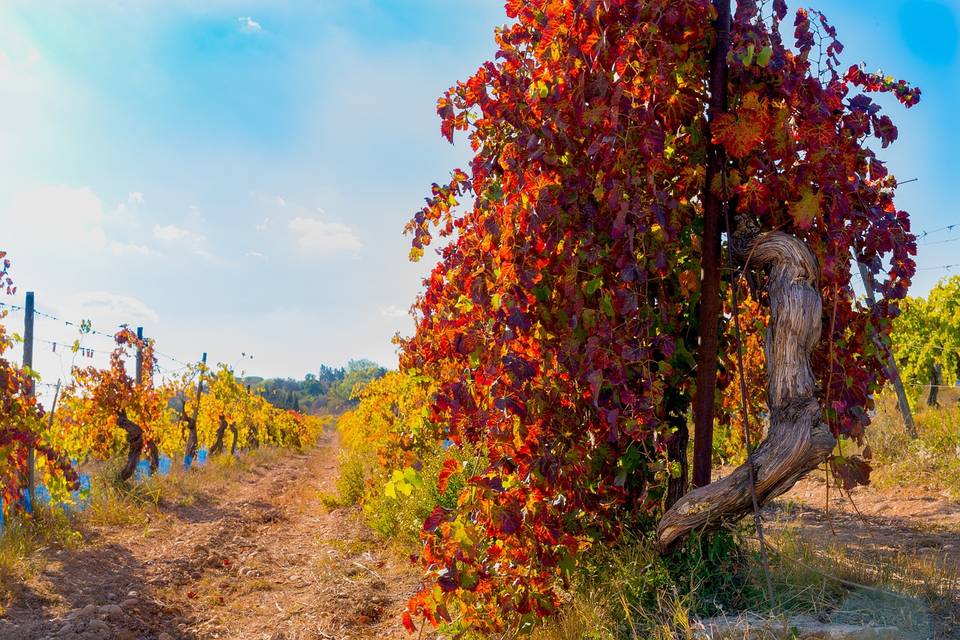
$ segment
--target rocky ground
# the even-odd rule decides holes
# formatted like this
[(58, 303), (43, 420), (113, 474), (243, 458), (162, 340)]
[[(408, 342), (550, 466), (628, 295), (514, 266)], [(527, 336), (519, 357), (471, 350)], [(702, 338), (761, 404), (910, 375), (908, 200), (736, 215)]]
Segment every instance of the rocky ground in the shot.
[(0, 638), (7, 640), (61, 639), (86, 640), (178, 640), (220, 638), (264, 640), (338, 639), (407, 637), (399, 623), (400, 613), (416, 583), (416, 570), (378, 543), (349, 510), (326, 510), (319, 493), (332, 491), (336, 476), (335, 451), (330, 441), (305, 455), (284, 457), (239, 476), (226, 492), (201, 497), (191, 506), (165, 510), (146, 527), (114, 528), (90, 531), (88, 543), (80, 551), (53, 551), (44, 571), (26, 585), (0, 621)]

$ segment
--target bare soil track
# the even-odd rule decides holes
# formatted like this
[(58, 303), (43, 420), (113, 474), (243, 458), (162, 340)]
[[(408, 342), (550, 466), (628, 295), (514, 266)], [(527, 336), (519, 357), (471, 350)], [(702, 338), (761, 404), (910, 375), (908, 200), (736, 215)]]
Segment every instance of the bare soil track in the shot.
[(207, 496), (190, 506), (168, 510), (146, 527), (100, 529), (90, 532), (90, 542), (78, 551), (54, 551), (44, 571), (25, 586), (0, 623), (0, 638), (7, 640), (61, 639), (106, 640), (197, 640), (211, 638), (266, 640), (345, 639), (407, 637), (399, 623), (400, 613), (417, 582), (416, 571), (377, 541), (350, 510), (326, 510), (318, 493), (332, 491), (337, 475), (335, 443), (330, 439), (305, 455), (284, 457), (240, 475), (224, 494)]
[(960, 574), (960, 503), (950, 500), (947, 495), (924, 490), (904, 488), (882, 491), (869, 487), (859, 487), (848, 495), (835, 489), (829, 491), (829, 504), (822, 472), (815, 472), (800, 482), (769, 510), (804, 530), (806, 536), (841, 541), (847, 546), (876, 552), (905, 553), (937, 560), (952, 567), (955, 574)]
[[(945, 494), (917, 488), (878, 490), (871, 487), (859, 487), (848, 495), (831, 489), (828, 502), (823, 472), (815, 473), (800, 482), (788, 493), (765, 509), (772, 531), (791, 530), (814, 549), (827, 550), (832, 546), (842, 547), (843, 553), (833, 555), (835, 562), (855, 563), (862, 575), (876, 577), (884, 576), (925, 596), (913, 614), (927, 618), (928, 632), (905, 634), (904, 638), (960, 639), (960, 505)], [(876, 617), (880, 617), (881, 610), (903, 605), (903, 600), (879, 599), (876, 591), (863, 591), (858, 594), (877, 608)], [(885, 624), (908, 624), (894, 616), (884, 620)]]
[[(365, 528), (354, 509), (325, 509), (319, 494), (333, 492), (338, 472), (336, 440), (332, 435), (307, 454), (279, 456), (231, 479), (222, 492), (202, 492), (190, 506), (162, 507), (147, 526), (105, 527), (86, 531), (88, 541), (79, 551), (47, 549), (45, 570), (25, 584), (0, 620), (0, 640), (202, 640), (220, 638), (244, 640), (343, 640), (409, 638), (398, 622), (406, 601), (417, 585), (418, 570)], [(832, 491), (829, 510), (824, 509), (824, 482), (812, 476), (765, 510), (775, 530), (787, 525), (799, 531), (805, 540), (826, 546), (836, 541), (881, 563), (901, 554), (930, 559), (954, 576), (960, 575), (960, 505), (945, 498), (927, 493), (881, 492), (868, 488), (853, 492), (862, 518), (846, 498)], [(954, 607), (939, 614), (945, 639), (960, 631)]]

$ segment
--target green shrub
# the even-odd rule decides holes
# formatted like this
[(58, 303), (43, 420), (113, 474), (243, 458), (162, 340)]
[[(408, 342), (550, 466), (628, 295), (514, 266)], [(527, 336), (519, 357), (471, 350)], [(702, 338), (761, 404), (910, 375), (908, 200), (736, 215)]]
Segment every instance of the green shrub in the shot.
[[(388, 478), (385, 473), (380, 482), (370, 483), (364, 503), (365, 518), (373, 529), (385, 537), (393, 538), (405, 545), (413, 546), (418, 544), (424, 521), (438, 505), (446, 509), (453, 509), (456, 505), (457, 497), (465, 484), (464, 472), (456, 473), (450, 477), (445, 492), (439, 490), (439, 476), (445, 460), (449, 458), (455, 459), (460, 464), (476, 464), (476, 456), (457, 448), (441, 449), (423, 455), (417, 466), (393, 471)], [(397, 473), (403, 478), (398, 482), (392, 480)]]
[(339, 476), (337, 480), (337, 502), (341, 505), (355, 505), (360, 503), (364, 496), (366, 489), (366, 481), (367, 471), (363, 453), (356, 451), (347, 451), (342, 454), (340, 459)]

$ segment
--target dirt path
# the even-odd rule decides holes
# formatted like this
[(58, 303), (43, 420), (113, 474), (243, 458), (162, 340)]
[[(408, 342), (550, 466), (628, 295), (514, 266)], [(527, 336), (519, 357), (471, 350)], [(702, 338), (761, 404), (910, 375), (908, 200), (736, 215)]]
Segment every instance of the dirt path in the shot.
[[(200, 494), (192, 505), (164, 509), (145, 526), (98, 528), (88, 532), (89, 542), (77, 551), (48, 551), (45, 571), (27, 583), (0, 623), (2, 640), (204, 640), (210, 638), (272, 640), (408, 638), (398, 621), (408, 596), (417, 586), (417, 571), (374, 537), (350, 509), (326, 510), (319, 494), (333, 492), (337, 476), (335, 443), (329, 439), (306, 455), (286, 455), (237, 475), (217, 494)], [(773, 525), (795, 527), (805, 540), (848, 545), (875, 556), (917, 555), (949, 569), (948, 575), (960, 575), (960, 505), (941, 497), (858, 489), (853, 496), (864, 518), (857, 515), (846, 498), (832, 491), (829, 513), (825, 510), (823, 481), (808, 478), (766, 510)]]
[(830, 575), (847, 574), (859, 583), (877, 580), (881, 584), (895, 584), (900, 592), (921, 596), (913, 601), (899, 596), (885, 596), (880, 590), (854, 589), (838, 610), (843, 622), (879, 622), (901, 629), (899, 637), (922, 640), (960, 637), (960, 504), (944, 496), (918, 490), (905, 489), (881, 491), (870, 487), (859, 487), (848, 496), (831, 489), (829, 503), (826, 498), (825, 482), (822, 475), (801, 481), (789, 492), (765, 509), (773, 534), (788, 533), (795, 536), (821, 558), (830, 559), (825, 569)]
[(191, 506), (175, 509), (145, 527), (94, 530), (91, 542), (81, 550), (57, 552), (41, 574), (29, 583), (0, 623), (0, 638), (7, 640), (54, 638), (93, 640), (186, 640), (218, 638), (261, 640), (346, 639), (407, 637), (397, 621), (407, 598), (416, 586), (416, 571), (380, 544), (349, 510), (325, 510), (318, 493), (333, 491), (337, 470), (331, 440), (304, 456), (287, 456), (239, 476), (226, 491)]
[(904, 489), (881, 491), (869, 486), (856, 488), (848, 496), (833, 489), (829, 492), (829, 507), (822, 473), (819, 477), (809, 477), (801, 481), (789, 492), (773, 503), (770, 509), (775, 518), (802, 528), (804, 535), (826, 540), (833, 539), (849, 546), (880, 553), (906, 553), (948, 566), (955, 575), (960, 575), (960, 504), (941, 495), (919, 490)]

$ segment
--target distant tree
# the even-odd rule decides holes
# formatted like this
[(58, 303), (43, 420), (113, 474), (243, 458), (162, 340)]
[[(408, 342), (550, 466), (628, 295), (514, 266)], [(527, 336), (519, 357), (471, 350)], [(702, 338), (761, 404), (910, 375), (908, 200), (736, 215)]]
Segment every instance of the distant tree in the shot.
[(367, 359), (351, 360), (348, 364), (343, 378), (331, 386), (328, 395), (328, 406), (334, 409), (341, 409), (356, 405), (355, 395), (370, 382), (383, 376), (387, 373), (386, 369)]
[(342, 368), (332, 368), (326, 365), (321, 365), (318, 374), (318, 379), (323, 383), (330, 384), (342, 380), (345, 374), (345, 370)]
[[(907, 383), (915, 391), (919, 388), (914, 385), (933, 384), (955, 384), (960, 374), (960, 275), (940, 281), (931, 291), (927, 298), (909, 298), (901, 303), (902, 314), (895, 320), (892, 339), (895, 356)], [(933, 382), (938, 369), (940, 373), (939, 382)]]

